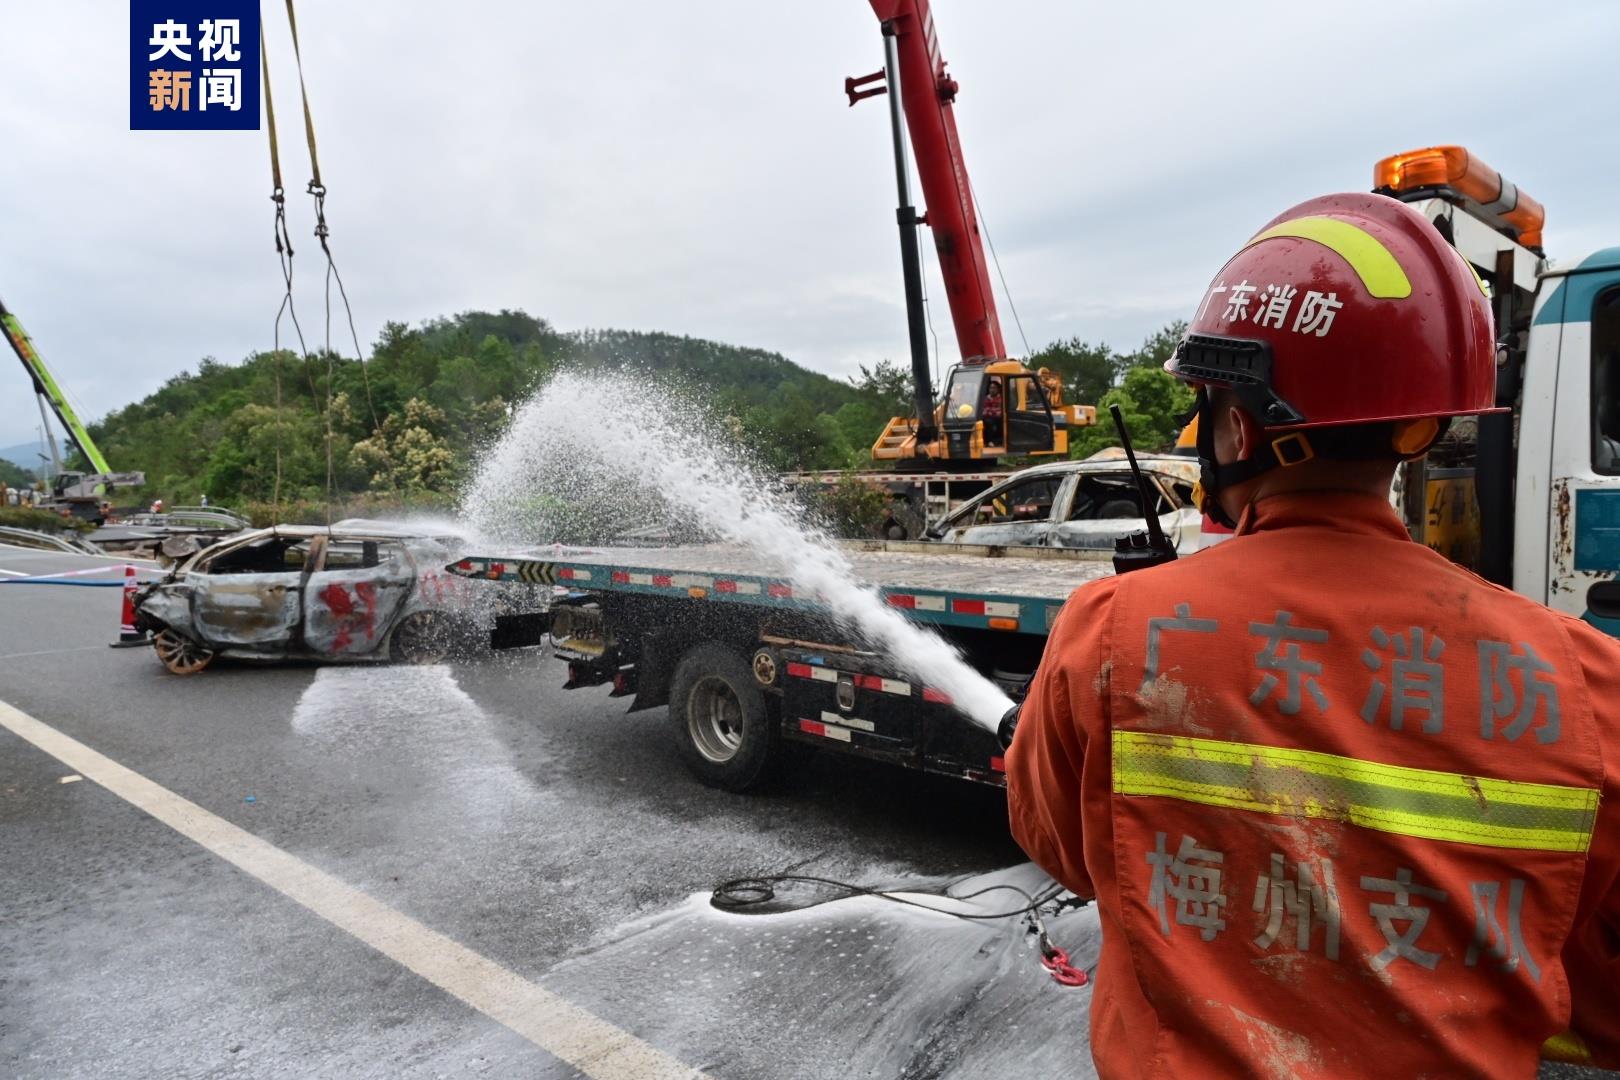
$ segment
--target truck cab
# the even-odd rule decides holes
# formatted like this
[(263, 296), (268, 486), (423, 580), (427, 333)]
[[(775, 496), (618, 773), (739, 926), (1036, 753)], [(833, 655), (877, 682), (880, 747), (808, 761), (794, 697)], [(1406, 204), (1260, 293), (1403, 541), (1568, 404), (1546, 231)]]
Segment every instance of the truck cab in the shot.
[(1544, 212), (1538, 203), (1461, 147), (1432, 147), (1386, 158), (1375, 167), (1375, 190), (1400, 199), (1428, 218), (1474, 269), (1492, 297), (1498, 341), (1497, 412), (1457, 426), (1425, 460), (1404, 467), (1402, 500), (1412, 535), (1497, 583), (1620, 637), (1620, 247), (1610, 247), (1571, 261), (1550, 261), (1540, 247)]
[(1620, 635), (1620, 427), (1620, 246), (1544, 271), (1531, 319), (1519, 435), (1513, 589), (1577, 616), (1610, 633)]

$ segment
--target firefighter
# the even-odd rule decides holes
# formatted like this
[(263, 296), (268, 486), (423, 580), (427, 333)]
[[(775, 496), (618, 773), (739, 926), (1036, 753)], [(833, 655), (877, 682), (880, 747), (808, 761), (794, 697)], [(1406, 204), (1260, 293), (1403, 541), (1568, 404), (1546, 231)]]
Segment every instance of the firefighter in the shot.
[(1423, 454), (1454, 417), (1490, 410), (1494, 402), (1493, 317), (1479, 279), (1421, 215), (1382, 195), (1350, 194), (1317, 198), (1280, 215), (1216, 274), (1167, 370), (1196, 388), (1203, 509), (1236, 530), (1234, 539), (1182, 560), (1082, 586), (1058, 617), (1007, 758), (1011, 830), (1031, 857), (1071, 890), (1097, 900), (1103, 934), (1089, 1029), (1100, 1076), (1534, 1076), (1539, 1051), (1613, 1064), (1620, 945), (1620, 645), (1588, 625), (1485, 582), (1410, 539), (1388, 501), (1397, 462)]

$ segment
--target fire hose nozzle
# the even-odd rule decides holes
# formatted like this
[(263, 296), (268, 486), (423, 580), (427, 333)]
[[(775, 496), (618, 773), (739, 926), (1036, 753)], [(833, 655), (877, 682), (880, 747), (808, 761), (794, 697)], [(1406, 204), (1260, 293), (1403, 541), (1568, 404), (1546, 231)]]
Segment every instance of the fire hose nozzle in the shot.
[(1003, 750), (1009, 749), (1012, 743), (1019, 717), (1021, 704), (1015, 704), (1003, 714), (997, 729), (997, 735)]

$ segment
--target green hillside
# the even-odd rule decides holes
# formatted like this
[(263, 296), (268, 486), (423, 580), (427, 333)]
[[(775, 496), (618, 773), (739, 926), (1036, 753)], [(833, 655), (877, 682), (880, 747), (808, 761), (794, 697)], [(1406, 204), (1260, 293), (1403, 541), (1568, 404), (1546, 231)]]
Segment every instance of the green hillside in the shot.
[[(387, 323), (364, 370), (354, 359), (331, 357), (332, 481), (340, 496), (368, 492), (427, 503), (447, 500), (465, 475), (477, 448), (502, 432), (514, 405), (558, 368), (625, 368), (658, 374), (691, 387), (718, 413), (735, 417), (777, 467), (838, 467), (861, 461), (892, 405), (877, 389), (863, 390), (798, 366), (778, 354), (674, 335), (611, 330), (562, 333), (524, 312), (467, 312), (415, 326)], [(259, 352), (234, 365), (206, 358), (195, 371), (178, 374), (153, 394), (90, 425), (92, 434), (118, 468), (145, 470), (149, 485), (139, 496), (192, 504), (204, 493), (216, 504), (245, 505), (269, 502), (275, 494), (277, 445), (279, 440), (282, 503), (323, 501), (327, 490), (326, 413), (328, 358)]]
[[(344, 513), (411, 505), (448, 507), (480, 449), (503, 432), (515, 406), (557, 369), (623, 369), (627, 380), (661, 377), (691, 390), (694, 399), (740, 432), (767, 466), (779, 469), (870, 467), (869, 449), (889, 416), (910, 412), (910, 371), (885, 361), (848, 383), (803, 368), (776, 353), (669, 334), (613, 330), (562, 333), (523, 311), (473, 312), (411, 326), (386, 323), (367, 365), (340, 356), (303, 358), (291, 351), (255, 353), (236, 365), (205, 358), (196, 371), (179, 374), (145, 399), (110, 414), (89, 428), (109, 459), (120, 468), (145, 471), (146, 489), (122, 495), (121, 503), (162, 497), (172, 505), (196, 503), (204, 493), (216, 505), (238, 506), (265, 520), (278, 501), (284, 518), (320, 519), (327, 512), (328, 482)], [(1127, 354), (1074, 339), (1054, 343), (1029, 358), (1032, 366), (1047, 366), (1061, 374), (1071, 401), (1121, 403), (1143, 449), (1167, 443), (1190, 396), (1159, 369), (1184, 326), (1173, 323)], [(1080, 457), (1114, 441), (1111, 426), (1077, 432), (1070, 449)]]

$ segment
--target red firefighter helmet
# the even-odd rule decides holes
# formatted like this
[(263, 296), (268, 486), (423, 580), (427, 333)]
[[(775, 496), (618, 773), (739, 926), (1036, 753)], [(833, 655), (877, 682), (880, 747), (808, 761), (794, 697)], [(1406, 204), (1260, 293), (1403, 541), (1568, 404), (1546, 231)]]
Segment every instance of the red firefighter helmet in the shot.
[(1367, 193), (1346, 193), (1315, 198), (1282, 213), (1252, 238), (1215, 275), (1179, 349), (1164, 367), (1188, 383), (1231, 388), (1249, 413), (1266, 428), (1305, 428), (1475, 414), (1493, 410), (1495, 381), (1495, 346), (1492, 314), (1481, 279), (1424, 217), (1396, 199)]

